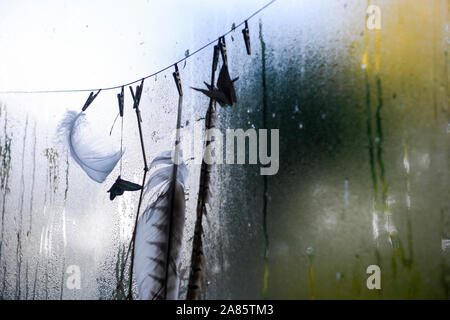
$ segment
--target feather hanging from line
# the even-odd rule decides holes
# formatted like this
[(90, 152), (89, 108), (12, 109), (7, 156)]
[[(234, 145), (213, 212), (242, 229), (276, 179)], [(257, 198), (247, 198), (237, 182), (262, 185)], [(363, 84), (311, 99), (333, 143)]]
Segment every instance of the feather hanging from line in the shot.
[(237, 102), (236, 91), (235, 92), (234, 82), (240, 78), (231, 79), (228, 69), (228, 65), (224, 63), (221, 68), (218, 79), (217, 84), (217, 88), (205, 82), (206, 87), (207, 86), (208, 90), (197, 88), (191, 87), (195, 90), (201, 92), (210, 98), (218, 102), (222, 107), (227, 106), (231, 106)]
[(107, 143), (98, 139), (93, 139), (88, 136), (89, 132), (87, 126), (87, 122), (84, 112), (67, 111), (58, 126), (58, 133), (59, 137), (65, 140), (68, 144), (71, 156), (76, 162), (91, 179), (101, 184), (111, 172), (124, 153), (120, 151), (115, 152), (111, 150)]
[(120, 175), (113, 185), (107, 192), (110, 193), (110, 200), (114, 200), (116, 196), (121, 196), (126, 191), (137, 191), (142, 189), (142, 186), (126, 180), (121, 179)]
[[(203, 217), (207, 212), (207, 205), (210, 199), (211, 186), (210, 183), (210, 175), (211, 165), (202, 160), (197, 202), (196, 217), (193, 240), (188, 287), (186, 300), (200, 300), (204, 298), (206, 294), (206, 259), (203, 250), (203, 243), (202, 238), (203, 232), (202, 223)], [(211, 95), (205, 118), (205, 129), (208, 130), (214, 128), (216, 119), (215, 106), (216, 99)], [(211, 77), (211, 83), (214, 83), (218, 57), (218, 50), (219, 46), (215, 46), (214, 48)], [(221, 71), (222, 77), (229, 77), (227, 70), (225, 59)], [(206, 142), (207, 145), (212, 142), (209, 137)], [(221, 55), (224, 59), (225, 54)], [(211, 89), (209, 85), (206, 86)]]
[[(145, 187), (145, 195), (151, 191), (150, 202), (138, 221), (135, 241), (134, 268), (139, 298), (145, 300), (161, 299), (174, 300), (178, 298), (179, 280), (179, 271), (177, 267), (179, 262), (181, 249), (185, 216), (185, 201), (184, 184), (187, 174), (187, 169), (184, 161), (177, 165), (172, 162), (172, 151), (165, 151), (153, 160), (150, 166), (151, 174)], [(178, 158), (182, 159), (180, 151)]]

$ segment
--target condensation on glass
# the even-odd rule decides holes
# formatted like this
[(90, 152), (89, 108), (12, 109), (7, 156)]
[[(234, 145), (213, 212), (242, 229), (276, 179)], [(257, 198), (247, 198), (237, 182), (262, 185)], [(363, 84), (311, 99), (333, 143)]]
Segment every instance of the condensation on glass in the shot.
[[(258, 165), (213, 165), (212, 198), (204, 225), (204, 241), (207, 266), (207, 298), (330, 299), (448, 298), (450, 285), (449, 141), (450, 128), (448, 102), (448, 4), (446, 0), (396, 1), (309, 0), (305, 1), (279, 1), (261, 15), (249, 21), (252, 55), (247, 56), (240, 28), (227, 37), (230, 74), (241, 78), (236, 82), (238, 103), (230, 108), (218, 108), (218, 128), (280, 129), (280, 168), (277, 175), (262, 177)], [(64, 97), (39, 96), (37, 103), (51, 106), (35, 111), (31, 97), (26, 105), (18, 99), (5, 95), (0, 97), (0, 192), (1, 216), (0, 297), (4, 299), (111, 299), (116, 287), (133, 226), (138, 194), (128, 193), (111, 203), (106, 192), (118, 175), (117, 167), (103, 185), (90, 181), (55, 138), (56, 127), (67, 106), (59, 107)], [(149, 160), (173, 145), (178, 95), (169, 73), (146, 81), (141, 107)], [(212, 46), (180, 67), (185, 94), (182, 122), (185, 135), (193, 134), (195, 125), (203, 122), (208, 100), (188, 86), (199, 87), (209, 79), (212, 51)], [(209, 10), (207, 15), (199, 10), (185, 30), (191, 52), (263, 4), (260, 0), (252, 5), (232, 6), (222, 12)], [(200, 167), (188, 159), (187, 202), (180, 297), (185, 298), (194, 224)], [(143, 170), (136, 120), (128, 100), (125, 121), (124, 176), (135, 183), (141, 181)], [(117, 112), (116, 92), (104, 92), (88, 110), (87, 115), (107, 135)], [(381, 269), (381, 290), (368, 290), (366, 269), (373, 264)], [(67, 282), (78, 269), (81, 275), (80, 289)], [(74, 94), (81, 108), (86, 95)], [(120, 130), (116, 126), (111, 137), (118, 142)]]

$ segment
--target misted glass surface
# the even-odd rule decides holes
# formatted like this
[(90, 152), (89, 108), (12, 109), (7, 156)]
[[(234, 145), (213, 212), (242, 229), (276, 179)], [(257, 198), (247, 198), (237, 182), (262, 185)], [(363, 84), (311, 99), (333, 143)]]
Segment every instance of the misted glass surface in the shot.
[[(279, 172), (275, 175), (261, 176), (260, 165), (217, 164), (212, 167), (211, 198), (203, 225), (207, 276), (206, 299), (448, 299), (450, 286), (449, 122), (448, 93), (448, 2), (444, 0), (389, 0), (369, 1), (345, 0), (279, 0), (249, 21), (252, 55), (247, 55), (240, 27), (226, 37), (231, 77), (239, 77), (236, 86), (238, 102), (231, 107), (217, 107), (219, 129), (280, 129)], [(58, 141), (57, 126), (67, 109), (80, 111), (89, 93), (56, 93), (50, 94), (0, 94), (0, 208), (1, 212), (0, 257), (0, 299), (124, 299), (124, 293), (114, 295), (132, 232), (139, 194), (129, 192), (111, 202), (107, 191), (119, 174), (118, 165), (102, 185), (91, 180), (71, 158), (64, 143)], [(107, 87), (138, 79), (176, 61), (224, 33), (264, 5), (267, 1), (177, 1), (138, 1), (132, 6), (116, 0), (92, 3), (88, 1), (44, 1), (38, 6), (32, 2), (1, 1), (0, 11), (0, 91)], [(170, 70), (145, 81), (141, 107), (145, 144), (149, 161), (162, 151), (172, 149), (179, 97)], [(204, 131), (204, 119), (209, 99), (189, 87), (203, 87), (203, 81), (209, 81), (213, 49), (212, 45), (179, 65), (184, 92), (182, 120), (183, 140), (188, 140), (197, 125)], [(201, 166), (186, 158), (189, 174), (186, 184), (186, 219), (182, 248), (180, 300), (186, 297)], [(131, 97), (127, 88), (125, 97), (123, 177), (140, 184), (144, 167)], [(92, 127), (118, 148), (120, 144), (120, 123), (109, 133), (118, 111), (116, 90), (101, 92), (85, 114)], [(367, 268), (374, 264), (381, 268), (381, 290), (369, 290)], [(80, 288), (73, 288), (68, 280), (75, 269), (81, 272)]]

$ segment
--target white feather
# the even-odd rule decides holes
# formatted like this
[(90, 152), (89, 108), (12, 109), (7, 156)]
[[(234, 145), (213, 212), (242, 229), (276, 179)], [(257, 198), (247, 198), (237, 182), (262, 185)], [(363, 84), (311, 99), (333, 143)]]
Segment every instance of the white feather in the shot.
[[(150, 167), (151, 173), (145, 188), (146, 195), (151, 191), (149, 198), (149, 204), (139, 219), (136, 232), (134, 261), (136, 282), (138, 287), (139, 299), (147, 300), (152, 299), (164, 299), (173, 300), (178, 298), (179, 274), (177, 267), (179, 263), (185, 216), (185, 206), (184, 181), (187, 174), (187, 169), (184, 161), (177, 166), (176, 182), (172, 182), (173, 165), (170, 151), (165, 151), (152, 161)], [(171, 183), (175, 185), (174, 195), (169, 194)], [(170, 243), (169, 258), (166, 254)], [(166, 268), (168, 262), (168, 273), (166, 279)], [(173, 196), (173, 201), (171, 206), (170, 200)], [(169, 231), (169, 221), (171, 226)]]
[(60, 123), (58, 127), (58, 134), (66, 140), (72, 157), (76, 162), (91, 179), (101, 184), (111, 172), (121, 157), (123, 153), (119, 151), (113, 152), (108, 144), (97, 137), (89, 137), (90, 130), (84, 112), (77, 113), (76, 111), (67, 111)]

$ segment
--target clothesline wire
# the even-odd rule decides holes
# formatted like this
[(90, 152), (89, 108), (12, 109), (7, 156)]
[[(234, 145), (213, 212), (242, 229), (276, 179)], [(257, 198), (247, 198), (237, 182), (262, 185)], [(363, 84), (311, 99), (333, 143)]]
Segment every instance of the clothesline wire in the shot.
[(230, 30), (213, 40), (191, 53), (190, 53), (183, 58), (155, 72), (151, 74), (128, 83), (110, 87), (103, 88), (85, 89), (76, 89), (54, 90), (28, 91), (0, 91), (0, 94), (30, 94), (53, 93), (62, 93), (79, 92), (100, 91), (98, 90), (104, 91), (118, 89), (124, 86), (128, 86), (137, 83), (141, 81), (155, 76), (163, 72), (188, 59), (211, 45), (217, 42), (221, 38), (226, 36), (237, 29), (239, 27), (245, 24), (245, 22), (251, 19), (265, 9), (274, 3), (277, 0), (272, 0), (252, 14), (245, 20), (238, 24), (233, 26)]

